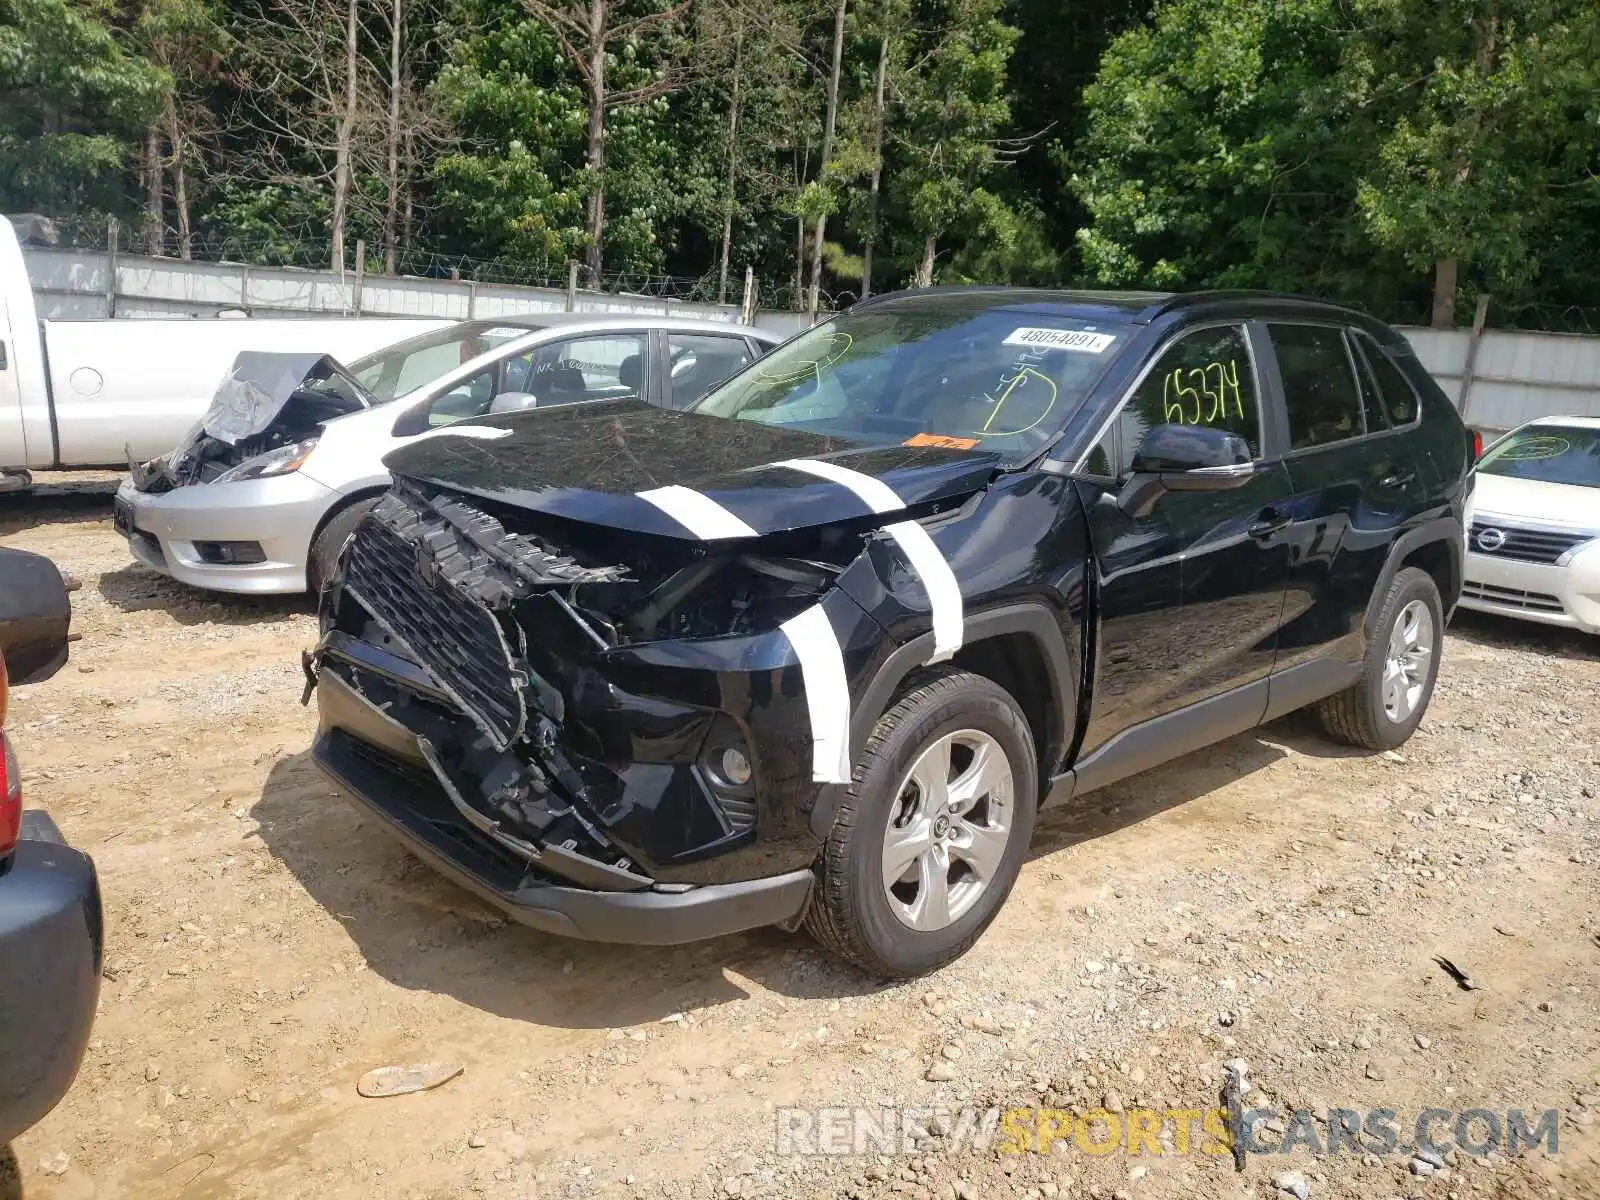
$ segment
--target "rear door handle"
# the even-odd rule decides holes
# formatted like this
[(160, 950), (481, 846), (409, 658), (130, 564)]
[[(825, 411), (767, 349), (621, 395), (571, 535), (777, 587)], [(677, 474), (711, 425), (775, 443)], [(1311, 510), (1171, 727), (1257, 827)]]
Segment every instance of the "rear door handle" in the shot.
[(1292, 520), (1292, 515), (1287, 511), (1274, 507), (1268, 507), (1262, 511), (1254, 522), (1246, 528), (1250, 538), (1264, 539), (1288, 527)]

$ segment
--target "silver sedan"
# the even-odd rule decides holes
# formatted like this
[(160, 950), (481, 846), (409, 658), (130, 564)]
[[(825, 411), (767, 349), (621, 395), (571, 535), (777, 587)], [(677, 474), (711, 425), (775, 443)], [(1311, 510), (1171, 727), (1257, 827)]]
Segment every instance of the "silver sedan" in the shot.
[[(159, 469), (125, 480), (117, 493), (115, 520), (138, 561), (190, 585), (229, 592), (262, 594), (319, 591), (353, 530), (391, 481), (380, 460), (391, 450), (452, 422), (493, 412), (603, 399), (634, 398), (665, 407), (683, 408), (782, 340), (768, 331), (726, 323), (669, 318), (542, 315), (465, 322), (388, 347), (313, 385), (315, 395), (357, 410), (295, 431), (278, 430), (271, 449), (236, 462), (224, 456), (196, 465), (191, 452), (180, 477)], [(185, 453), (182, 447), (157, 468)]]

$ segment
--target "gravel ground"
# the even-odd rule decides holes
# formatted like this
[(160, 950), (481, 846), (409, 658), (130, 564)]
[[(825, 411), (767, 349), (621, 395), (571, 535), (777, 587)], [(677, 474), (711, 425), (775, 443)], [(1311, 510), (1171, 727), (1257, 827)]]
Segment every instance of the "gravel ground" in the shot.
[[(1418, 736), (1397, 755), (1356, 755), (1294, 717), (1095, 794), (1043, 820), (1032, 856), (1000, 920), (965, 960), (915, 985), (880, 987), (779, 930), (664, 951), (567, 943), (518, 928), (432, 874), (355, 812), (307, 761), (315, 713), (299, 707), (298, 651), (316, 636), (308, 601), (212, 599), (135, 567), (111, 530), (105, 481), (77, 476), (51, 495), (0, 499), (0, 541), (49, 554), (76, 578), (73, 660), (55, 680), (18, 691), (10, 718), (30, 805), (50, 810), (72, 842), (96, 856), (105, 892), (108, 957), (94, 1042), (64, 1104), (14, 1145), (0, 1184), (33, 1200), (103, 1197), (852, 1197), (1469, 1197), (1600, 1197), (1600, 659), (1600, 640), (1464, 615), (1450, 631), (1435, 705)], [(1142, 1120), (1135, 1111), (1214, 1108), (1230, 1062), (1242, 1066), (1261, 1144), (1297, 1143), (1290, 1153), (1250, 1155), (1242, 1174), (1214, 1143), (1170, 1124), (1137, 1154), (1081, 1148), (1075, 1132), (1047, 1153), (1010, 1154), (1006, 1130), (1038, 1128), (1033, 1113), (1014, 1114), (986, 1148), (974, 1144), (956, 1109), (1110, 1110), (1119, 1128)], [(1416, 1157), (1411, 1124), (1423, 1109), (1558, 1112), (1558, 1154)], [(894, 1154), (800, 1155), (833, 1107), (915, 1108)], [(356, 1083), (371, 1068), (421, 1062), (461, 1064), (463, 1073), (433, 1091), (391, 1099), (363, 1099)], [(1397, 1112), (1394, 1152), (1309, 1154), (1334, 1139), (1332, 1109)], [(1459, 987), (1436, 957), (1470, 974), (1475, 990)]]

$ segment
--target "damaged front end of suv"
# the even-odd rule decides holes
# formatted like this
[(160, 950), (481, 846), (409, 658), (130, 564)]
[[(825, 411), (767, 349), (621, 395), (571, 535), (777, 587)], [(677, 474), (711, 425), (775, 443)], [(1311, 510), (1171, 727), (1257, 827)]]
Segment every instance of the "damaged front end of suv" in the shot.
[[(952, 511), (993, 477), (994, 456), (935, 448), (865, 448), (828, 438), (608, 401), (533, 420), (488, 417), (390, 457), (397, 484), (363, 523), (322, 602), (323, 639), (305, 664), (322, 712), (316, 761), (437, 867), (530, 925), (570, 936), (640, 943), (676, 943), (769, 924), (794, 924), (806, 907), (819, 842), (808, 820), (822, 783), (847, 779), (849, 695), (894, 649), (876, 615), (926, 608), (926, 595), (875, 511), (801, 455), (850, 450), (857, 468), (894, 476), (909, 502), (894, 522)], [(704, 491), (642, 486), (685, 471), (689, 462)], [(798, 651), (822, 629), (830, 646), (824, 665)], [(718, 496), (724, 528), (685, 497)], [(504, 481), (529, 477), (545, 485), (520, 491)]]

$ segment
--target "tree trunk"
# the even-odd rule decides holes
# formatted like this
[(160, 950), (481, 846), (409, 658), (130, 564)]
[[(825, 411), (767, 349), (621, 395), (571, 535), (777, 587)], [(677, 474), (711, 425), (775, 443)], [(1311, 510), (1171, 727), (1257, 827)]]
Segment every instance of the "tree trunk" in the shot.
[(933, 276), (936, 258), (937, 240), (937, 235), (931, 235), (926, 238), (923, 258), (918, 268), (915, 283), (917, 288), (930, 288), (933, 284)]
[(164, 171), (161, 150), (161, 133), (158, 125), (153, 122), (147, 127), (143, 170), (147, 193), (148, 252), (153, 256), (163, 256), (166, 251), (166, 245), (163, 200)]
[(342, 273), (346, 265), (344, 249), (349, 193), (352, 180), (352, 145), (357, 102), (357, 85), (358, 47), (357, 30), (358, 0), (347, 0), (345, 55), (345, 101), (337, 132), (331, 238), (332, 270)]
[[(819, 180), (825, 179), (833, 151), (844, 40), (844, 31), (848, 0), (838, 0), (835, 16), (832, 60), (826, 95), (824, 137), (818, 175)], [(810, 289), (808, 299), (808, 311), (814, 316), (818, 312), (823, 251), (827, 217), (823, 212), (816, 220), (812, 244)]]
[(728, 286), (733, 222), (736, 206), (737, 141), (741, 101), (743, 31), (741, 18), (735, 37), (735, 53), (728, 125), (727, 171), (719, 268), (718, 304), (725, 304)]
[(400, 136), (400, 105), (402, 85), (401, 62), (402, 27), (404, 15), (403, 0), (392, 0), (388, 122), (387, 137), (387, 189), (384, 224), (385, 272), (392, 276), (397, 272), (397, 229), (400, 185), (399, 164)]
[(1436, 269), (1431, 324), (1434, 329), (1448, 329), (1453, 328), (1457, 287), (1458, 263), (1454, 258), (1447, 258), (1436, 261)]
[(886, 80), (889, 57), (889, 35), (886, 30), (881, 37), (874, 106), (874, 125), (873, 167), (870, 178), (868, 218), (863, 257), (862, 299), (872, 295), (873, 262), (881, 188), (885, 126)]
[(586, 137), (586, 165), (591, 177), (591, 189), (587, 201), (587, 226), (588, 244), (585, 255), (586, 274), (589, 288), (599, 290), (602, 280), (605, 207), (603, 182), (606, 90), (605, 77), (606, 0), (589, 0), (589, 51), (588, 89), (589, 110)]
[(412, 243), (415, 228), (413, 191), (408, 182), (415, 177), (414, 133), (408, 126), (404, 134), (404, 178), (407, 185), (403, 190), (402, 202), (403, 206), (401, 236), (402, 248), (408, 251)]
[(803, 217), (796, 217), (796, 250), (794, 271), (792, 281), (793, 305), (796, 311), (804, 311), (805, 298), (804, 289), (804, 279), (806, 240), (806, 225)]
[(179, 253), (182, 260), (189, 261), (192, 256), (192, 242), (186, 168), (187, 138), (180, 121), (175, 97), (169, 93), (166, 100), (166, 118), (169, 145), (172, 153), (173, 197), (177, 224)]

